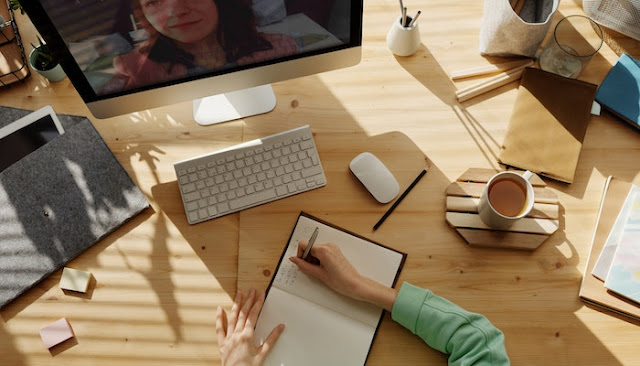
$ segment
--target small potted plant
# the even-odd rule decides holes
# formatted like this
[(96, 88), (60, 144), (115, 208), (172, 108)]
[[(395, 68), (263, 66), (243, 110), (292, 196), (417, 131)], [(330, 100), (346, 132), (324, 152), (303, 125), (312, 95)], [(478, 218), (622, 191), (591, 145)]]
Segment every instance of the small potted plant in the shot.
[(24, 10), (21, 5), (19, 0), (10, 0), (10, 8), (13, 10), (20, 10), (21, 14), (24, 14)]
[(56, 82), (64, 79), (66, 75), (60, 64), (53, 54), (49, 46), (38, 37), (39, 44), (38, 46), (32, 45), (34, 47), (29, 56), (29, 61), (32, 69), (44, 76), (52, 82)]

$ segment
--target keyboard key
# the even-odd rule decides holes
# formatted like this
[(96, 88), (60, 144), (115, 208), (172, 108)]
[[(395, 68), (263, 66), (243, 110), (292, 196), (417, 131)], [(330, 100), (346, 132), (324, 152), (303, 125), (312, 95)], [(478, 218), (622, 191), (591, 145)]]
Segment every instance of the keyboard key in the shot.
[(268, 190), (264, 190), (254, 195), (241, 197), (237, 199), (233, 200), (229, 202), (231, 209), (235, 210), (241, 208), (268, 200), (276, 197), (276, 192), (272, 188)]
[(182, 192), (184, 193), (188, 193), (192, 192), (196, 190), (196, 187), (194, 183), (188, 183), (190, 184), (183, 185), (182, 188)]
[(224, 213), (229, 211), (229, 206), (228, 202), (223, 202), (216, 207), (219, 212)]
[(313, 147), (313, 143), (310, 141), (304, 141), (300, 143), (300, 148), (303, 150), (307, 150), (312, 148)]
[(277, 186), (276, 188), (276, 192), (278, 196), (282, 196), (288, 193), (287, 190), (286, 186)]
[(199, 219), (198, 211), (192, 211), (194, 212), (189, 212), (189, 221), (192, 222), (198, 221)]
[(195, 192), (188, 193), (183, 196), (184, 202), (189, 202), (197, 200), (201, 198), (199, 191), (195, 191)]
[(198, 209), (199, 207), (199, 206), (197, 201), (193, 201), (186, 204), (187, 211), (193, 211)]
[(320, 166), (315, 166), (310, 168), (302, 170), (301, 172), (303, 177), (305, 178), (322, 173), (322, 170)]

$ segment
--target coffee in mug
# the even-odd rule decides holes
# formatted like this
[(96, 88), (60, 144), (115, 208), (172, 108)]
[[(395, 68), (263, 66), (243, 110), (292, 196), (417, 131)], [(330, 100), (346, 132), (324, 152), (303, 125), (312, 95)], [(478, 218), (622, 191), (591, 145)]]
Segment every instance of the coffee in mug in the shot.
[(515, 172), (510, 171), (506, 171), (497, 174), (492, 177), (486, 185), (480, 198), (478, 209), (479, 215), (483, 222), (492, 228), (499, 229), (504, 229), (510, 226), (516, 221), (524, 217), (533, 209), (534, 197), (533, 187), (529, 180), (534, 175), (530, 172), (526, 171), (521, 175)]
[(492, 207), (499, 213), (504, 216), (513, 217), (520, 215), (525, 207), (526, 201), (526, 187), (512, 177), (507, 176), (496, 180), (488, 187), (489, 201)]

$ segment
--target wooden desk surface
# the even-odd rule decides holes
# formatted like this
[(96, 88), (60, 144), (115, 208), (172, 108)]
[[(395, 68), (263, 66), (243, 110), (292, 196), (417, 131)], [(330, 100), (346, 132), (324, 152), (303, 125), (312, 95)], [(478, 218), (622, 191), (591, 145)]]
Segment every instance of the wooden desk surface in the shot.
[[(639, 326), (585, 306), (578, 298), (578, 289), (587, 258), (605, 177), (611, 175), (639, 184), (640, 134), (607, 114), (591, 119), (573, 185), (546, 181), (559, 196), (562, 217), (559, 231), (534, 252), (471, 248), (444, 221), (444, 188), (470, 167), (499, 168), (496, 159), (517, 92), (516, 82), (459, 105), (453, 91), (474, 81), (451, 82), (448, 72), (490, 63), (478, 53), (478, 36), (482, 13), (482, 1), (417, 0), (407, 4), (410, 11), (423, 10), (420, 20), (422, 46), (415, 56), (397, 59), (386, 48), (385, 36), (399, 8), (395, 1), (368, 0), (365, 5), (362, 61), (358, 66), (274, 84), (279, 106), (270, 114), (203, 128), (192, 122), (190, 102), (103, 120), (91, 119), (114, 153), (154, 206), (71, 262), (69, 266), (93, 272), (95, 285), (86, 297), (66, 295), (58, 288), (60, 270), (0, 312), (0, 365), (220, 365), (214, 327), (216, 306), (230, 306), (237, 288), (245, 289), (252, 284), (264, 287), (271, 273), (299, 210), (305, 210), (408, 253), (408, 259), (400, 280), (427, 287), (468, 309), (484, 314), (505, 333), (508, 354), (515, 365), (579, 364), (584, 365), (638, 365)], [(309, 123), (316, 134), (322, 161), (326, 160), (333, 178), (326, 188), (195, 226), (186, 225), (171, 163), (245, 140), (301, 125)], [(370, 229), (387, 207), (375, 204), (349, 176), (344, 163), (367, 145), (397, 159), (388, 147), (402, 141), (411, 158), (394, 166), (405, 186), (418, 171), (422, 156), (428, 156), (431, 166), (428, 175), (377, 232)], [(51, 85), (35, 73), (26, 83), (0, 90), (1, 105), (34, 109), (50, 103), (58, 113), (91, 115), (67, 80)], [(446, 364), (446, 357), (428, 347), (387, 317), (379, 330), (368, 365)], [(611, 46), (607, 45), (594, 57), (580, 79), (600, 83), (622, 49), (639, 59), (640, 42), (616, 35)], [(39, 339), (39, 328), (67, 316), (76, 334), (76, 342), (50, 353)], [(580, 0), (563, 1), (554, 22), (567, 15), (582, 13)], [(34, 30), (26, 17), (17, 16), (25, 44), (35, 40)]]

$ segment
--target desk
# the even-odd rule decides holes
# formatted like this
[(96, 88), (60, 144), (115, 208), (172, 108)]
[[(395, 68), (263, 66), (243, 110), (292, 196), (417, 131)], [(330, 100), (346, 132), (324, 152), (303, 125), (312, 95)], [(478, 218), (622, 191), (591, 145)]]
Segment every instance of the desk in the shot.
[[(71, 262), (70, 267), (92, 271), (97, 283), (87, 296), (64, 295), (58, 287), (60, 270), (0, 312), (0, 358), (2, 365), (220, 365), (214, 327), (216, 306), (230, 306), (237, 288), (265, 284), (275, 265), (272, 252), (248, 253), (242, 248), (259, 240), (283, 244), (301, 208), (409, 254), (401, 279), (426, 287), (468, 309), (484, 314), (505, 333), (507, 350), (514, 365), (578, 364), (583, 365), (638, 365), (640, 326), (585, 306), (578, 298), (578, 289), (587, 258), (604, 182), (608, 174), (639, 184), (640, 134), (607, 115), (591, 119), (573, 185), (546, 181), (558, 195), (561, 206), (560, 230), (533, 252), (472, 248), (444, 221), (444, 189), (470, 167), (499, 168), (496, 159), (517, 92), (516, 82), (459, 105), (453, 91), (474, 81), (451, 83), (448, 72), (488, 63), (476, 51), (482, 11), (482, 1), (417, 0), (408, 5), (413, 12), (421, 8), (422, 48), (411, 58), (396, 58), (386, 48), (385, 35), (399, 10), (396, 1), (368, 0), (365, 5), (362, 61), (359, 66), (273, 84), (279, 102), (274, 113), (203, 128), (192, 122), (190, 102), (103, 120), (92, 119), (113, 152), (154, 206)], [(353, 153), (348, 138), (334, 139), (330, 136), (370, 137), (370, 143), (393, 134), (410, 140), (432, 162), (429, 173), (375, 234), (370, 229), (386, 208), (365, 200), (369, 198), (345, 177), (344, 196), (353, 192), (350, 203), (360, 199), (363, 206), (342, 206), (338, 196), (327, 200), (321, 190), (197, 225), (187, 226), (179, 199), (172, 163), (204, 152), (308, 123), (317, 135), (321, 157), (346, 161)], [(375, 340), (368, 365), (445, 364), (447, 359), (386, 317)], [(31, 109), (50, 103), (58, 113), (91, 115), (67, 80), (51, 86), (35, 73), (26, 83), (0, 90), (0, 104)], [(43, 346), (37, 330), (65, 315), (77, 334), (77, 343), (51, 354)], [(592, 61), (580, 79), (599, 83), (618, 56), (606, 45)], [(640, 57), (640, 43), (621, 36), (613, 39), (632, 56)], [(556, 23), (562, 15), (582, 13), (580, 0), (562, 1)], [(36, 39), (26, 16), (17, 17), (26, 44)], [(257, 262), (251, 263), (237, 260), (246, 254)], [(336, 165), (332, 174), (339, 176)]]

